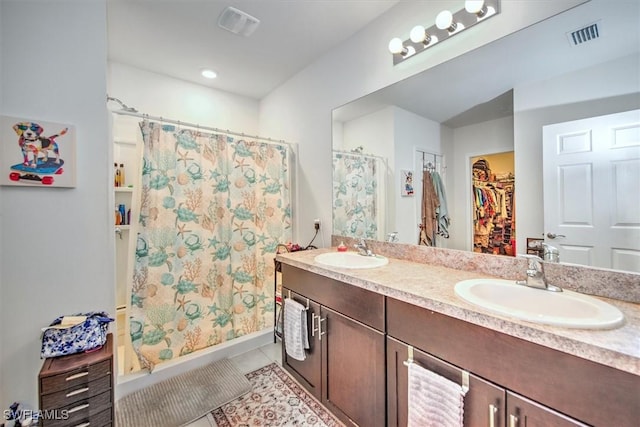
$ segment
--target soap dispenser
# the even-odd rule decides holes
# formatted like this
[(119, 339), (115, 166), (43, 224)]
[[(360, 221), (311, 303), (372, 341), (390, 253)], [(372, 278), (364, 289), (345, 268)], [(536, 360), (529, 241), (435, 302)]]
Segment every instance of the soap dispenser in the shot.
[(341, 241), (337, 248), (338, 252), (346, 252), (347, 250), (347, 246)]

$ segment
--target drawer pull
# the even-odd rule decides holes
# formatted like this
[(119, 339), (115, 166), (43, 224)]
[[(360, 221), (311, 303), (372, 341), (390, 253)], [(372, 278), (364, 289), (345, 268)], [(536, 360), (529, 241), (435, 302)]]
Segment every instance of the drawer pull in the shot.
[(90, 426), (90, 422), (84, 422), (86, 423), (79, 424), (74, 427), (88, 427)]
[(75, 390), (66, 394), (66, 397), (69, 397), (77, 395), (83, 393), (87, 392), (90, 389), (87, 387), (84, 388)]
[(325, 324), (325, 332), (322, 331), (322, 322), (326, 322), (327, 318), (326, 320), (326, 316), (324, 319), (319, 316), (318, 317), (318, 326), (319, 338), (320, 342), (322, 340), (322, 336), (326, 334), (326, 323)]
[(312, 312), (312, 316), (311, 320), (312, 320), (311, 332), (311, 336), (314, 337), (315, 335), (316, 330), (315, 321), (316, 317), (315, 313)]
[(509, 427), (517, 427), (518, 425), (518, 417), (512, 414), (510, 414), (509, 417)]
[(87, 408), (90, 406), (88, 403), (86, 404), (79, 405), (67, 411), (69, 413), (73, 413)]
[(65, 381), (69, 381), (86, 376), (90, 373), (88, 371), (84, 371), (70, 376), (65, 379)]
[(492, 427), (496, 427), (495, 420), (495, 414), (497, 413), (498, 409), (495, 405), (491, 404), (489, 406), (489, 426)]

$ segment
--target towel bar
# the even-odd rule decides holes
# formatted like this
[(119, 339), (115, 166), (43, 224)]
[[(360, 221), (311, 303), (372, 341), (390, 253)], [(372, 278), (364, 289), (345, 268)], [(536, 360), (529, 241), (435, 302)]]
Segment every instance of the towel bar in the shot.
[[(306, 309), (308, 310), (310, 307), (310, 302), (308, 298), (306, 298)], [(291, 290), (287, 289), (287, 298), (291, 299)]]
[[(469, 385), (470, 381), (469, 372), (465, 371), (466, 370), (461, 370), (461, 386), (464, 393), (469, 392)], [(413, 358), (414, 354), (414, 348), (411, 346), (407, 346), (408, 356), (407, 360), (403, 362), (404, 366), (408, 366), (413, 363), (416, 363)]]

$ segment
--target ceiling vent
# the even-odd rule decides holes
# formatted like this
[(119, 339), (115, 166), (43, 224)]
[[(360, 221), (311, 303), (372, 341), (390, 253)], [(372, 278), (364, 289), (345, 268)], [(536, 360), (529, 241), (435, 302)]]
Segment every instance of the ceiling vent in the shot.
[(218, 21), (218, 25), (222, 28), (231, 32), (237, 34), (247, 37), (251, 35), (257, 28), (260, 22), (258, 19), (244, 12), (232, 7), (228, 7), (220, 14)]
[(567, 37), (571, 45), (577, 46), (596, 39), (600, 37), (601, 33), (601, 28), (600, 21), (596, 21), (598, 22), (593, 23), (571, 32), (567, 32)]

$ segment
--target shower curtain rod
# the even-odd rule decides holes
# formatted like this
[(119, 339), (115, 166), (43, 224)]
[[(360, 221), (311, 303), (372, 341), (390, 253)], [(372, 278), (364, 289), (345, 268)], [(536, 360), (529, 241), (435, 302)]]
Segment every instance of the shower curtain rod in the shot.
[(371, 154), (361, 153), (349, 151), (337, 150), (335, 150), (335, 149), (331, 151), (334, 153), (346, 154), (350, 155), (368, 157), (373, 158), (377, 158), (385, 162), (388, 160), (382, 156)]
[(124, 115), (142, 118), (144, 119), (158, 121), (162, 123), (167, 123), (174, 124), (178, 126), (182, 126), (211, 131), (231, 135), (267, 141), (274, 143), (280, 143), (292, 146), (293, 144), (283, 140), (277, 140), (267, 137), (263, 137), (255, 135), (250, 135), (243, 133), (235, 132), (228, 130), (184, 122), (179, 120), (168, 119), (161, 116), (150, 116), (149, 114), (122, 110), (109, 110), (115, 114)]

